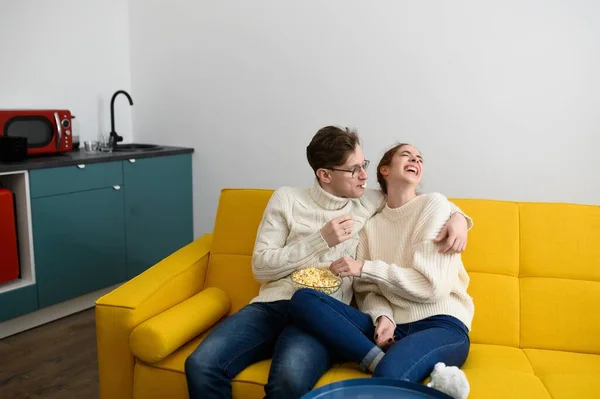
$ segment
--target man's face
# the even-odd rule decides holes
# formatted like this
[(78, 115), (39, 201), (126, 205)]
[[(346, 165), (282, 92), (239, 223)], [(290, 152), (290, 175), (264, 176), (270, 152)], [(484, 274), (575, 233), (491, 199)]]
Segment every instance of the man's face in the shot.
[(348, 198), (360, 198), (364, 193), (368, 176), (366, 169), (365, 159), (361, 148), (358, 144), (342, 165), (336, 166), (327, 170), (328, 181), (323, 181), (323, 188), (331, 194), (339, 197)]

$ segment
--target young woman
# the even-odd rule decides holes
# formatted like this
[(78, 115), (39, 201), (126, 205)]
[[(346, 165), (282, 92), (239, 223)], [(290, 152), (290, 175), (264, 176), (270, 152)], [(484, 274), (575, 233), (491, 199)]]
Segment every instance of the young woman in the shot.
[(423, 381), (433, 370), (436, 363), (443, 362), (449, 366), (463, 366), (470, 348), (469, 333), (474, 312), (473, 301), (467, 293), (469, 277), (462, 263), (460, 254), (442, 253), (434, 239), (452, 214), (449, 201), (439, 193), (417, 195), (417, 188), (423, 176), (423, 160), (417, 148), (407, 144), (400, 144), (387, 151), (378, 165), (377, 177), (383, 192), (387, 195), (385, 208), (370, 220), (361, 231), (356, 260), (345, 256), (333, 262), (329, 269), (336, 275), (352, 278), (358, 309), (317, 291), (309, 289), (298, 290), (291, 299), (291, 314), (296, 324), (315, 335), (345, 358), (357, 362), (363, 370), (371, 371), (374, 377), (384, 377), (417, 382)]

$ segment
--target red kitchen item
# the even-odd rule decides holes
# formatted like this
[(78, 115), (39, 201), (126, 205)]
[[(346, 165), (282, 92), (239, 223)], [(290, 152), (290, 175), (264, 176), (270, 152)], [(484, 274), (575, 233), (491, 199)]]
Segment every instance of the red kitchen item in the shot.
[(19, 277), (19, 264), (17, 240), (15, 211), (14, 198), (13, 192), (5, 188), (0, 188), (0, 283), (9, 282)]
[[(11, 137), (18, 137), (26, 139), (26, 151), (27, 155), (53, 154), (67, 152), (72, 150), (72, 116), (69, 110), (53, 109), (0, 109), (0, 136)], [(20, 143), (19, 146), (24, 144)]]

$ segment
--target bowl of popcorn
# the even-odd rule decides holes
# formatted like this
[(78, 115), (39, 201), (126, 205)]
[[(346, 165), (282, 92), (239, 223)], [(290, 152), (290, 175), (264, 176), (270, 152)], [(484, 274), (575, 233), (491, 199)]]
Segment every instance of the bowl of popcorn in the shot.
[(329, 269), (323, 268), (311, 267), (295, 271), (292, 275), (292, 282), (297, 289), (306, 288), (314, 289), (324, 293), (330, 295), (338, 291), (342, 283), (342, 279), (334, 275)]

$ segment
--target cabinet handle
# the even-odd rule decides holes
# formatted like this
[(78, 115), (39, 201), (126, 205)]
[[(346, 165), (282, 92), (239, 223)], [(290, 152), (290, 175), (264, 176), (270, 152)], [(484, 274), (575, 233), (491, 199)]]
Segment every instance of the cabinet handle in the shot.
[(85, 168), (85, 164), (80, 164), (76, 166), (80, 169), (84, 169)]
[(137, 161), (134, 159), (129, 159), (130, 164), (131, 163), (135, 163)]
[(121, 186), (120, 188), (120, 185), (115, 185), (113, 186), (114, 190), (118, 190), (116, 191), (120, 190)]

